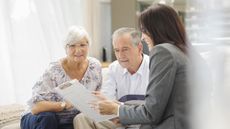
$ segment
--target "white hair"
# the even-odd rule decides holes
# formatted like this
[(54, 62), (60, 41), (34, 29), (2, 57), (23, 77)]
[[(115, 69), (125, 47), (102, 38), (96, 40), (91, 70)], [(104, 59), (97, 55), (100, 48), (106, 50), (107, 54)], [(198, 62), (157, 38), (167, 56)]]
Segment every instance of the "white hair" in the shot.
[(113, 45), (114, 45), (117, 39), (118, 38), (124, 35), (125, 34), (130, 34), (131, 40), (133, 45), (137, 46), (141, 41), (141, 39), (140, 32), (138, 31), (134, 28), (133, 28), (124, 27), (120, 28), (114, 31), (112, 38), (113, 38)]
[(90, 39), (89, 35), (85, 29), (83, 27), (79, 26), (71, 26), (69, 29), (64, 41), (64, 45), (66, 48), (66, 45), (70, 45), (74, 44), (78, 42), (83, 38), (85, 37), (88, 41), (88, 42), (90, 46)]

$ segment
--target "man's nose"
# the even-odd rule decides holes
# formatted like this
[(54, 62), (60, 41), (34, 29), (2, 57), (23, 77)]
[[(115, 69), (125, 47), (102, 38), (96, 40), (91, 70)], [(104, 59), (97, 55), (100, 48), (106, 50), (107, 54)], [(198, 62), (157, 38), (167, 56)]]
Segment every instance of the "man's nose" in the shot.
[(123, 51), (120, 51), (118, 54), (119, 58), (121, 58), (125, 57), (125, 55)]

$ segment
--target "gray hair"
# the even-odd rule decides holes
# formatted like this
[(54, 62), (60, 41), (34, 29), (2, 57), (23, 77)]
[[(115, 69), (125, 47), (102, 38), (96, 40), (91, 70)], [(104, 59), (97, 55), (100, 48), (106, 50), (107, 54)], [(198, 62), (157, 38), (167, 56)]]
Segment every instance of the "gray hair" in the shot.
[(64, 41), (65, 48), (67, 46), (65, 45), (70, 45), (74, 44), (78, 42), (83, 38), (85, 37), (88, 41), (88, 42), (90, 46), (90, 38), (87, 32), (83, 27), (79, 26), (71, 26), (69, 29)]
[(135, 28), (121, 27), (123, 28), (120, 28), (114, 31), (112, 38), (113, 38), (113, 45), (114, 45), (117, 39), (118, 38), (124, 35), (125, 34), (130, 34), (131, 40), (133, 45), (136, 46), (141, 42), (141, 38), (139, 30), (138, 32)]

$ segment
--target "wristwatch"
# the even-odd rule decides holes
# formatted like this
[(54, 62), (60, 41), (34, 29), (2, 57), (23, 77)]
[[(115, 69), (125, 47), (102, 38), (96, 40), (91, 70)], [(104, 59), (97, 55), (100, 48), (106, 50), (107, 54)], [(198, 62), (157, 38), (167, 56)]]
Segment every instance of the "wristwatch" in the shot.
[(66, 102), (62, 101), (64, 102), (61, 102), (61, 107), (64, 111), (66, 108)]

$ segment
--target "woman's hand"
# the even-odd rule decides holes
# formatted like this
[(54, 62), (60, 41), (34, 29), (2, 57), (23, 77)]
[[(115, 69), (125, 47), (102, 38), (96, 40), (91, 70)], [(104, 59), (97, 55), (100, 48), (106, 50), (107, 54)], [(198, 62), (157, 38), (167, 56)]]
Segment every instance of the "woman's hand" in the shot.
[(67, 110), (73, 108), (72, 102), (71, 104), (69, 101), (65, 101), (66, 103), (65, 109)]
[(99, 100), (106, 100), (109, 99), (105, 96), (99, 91), (92, 91), (92, 94), (96, 96)]
[(118, 128), (119, 127), (123, 126), (121, 125), (119, 117), (114, 118), (110, 119), (111, 123), (112, 121), (114, 125), (115, 124)]
[(92, 108), (99, 112), (100, 114), (105, 115), (117, 114), (118, 106), (120, 104), (119, 102), (115, 100), (111, 100), (109, 99), (100, 92), (98, 91), (93, 91), (92, 94), (93, 94), (100, 100), (96, 100), (89, 103), (91, 108)]
[(103, 100), (98, 102), (98, 108), (97, 108), (100, 114), (105, 115), (113, 115), (111, 114), (117, 115), (118, 108), (119, 104), (118, 103), (111, 100), (106, 99), (108, 100)]

